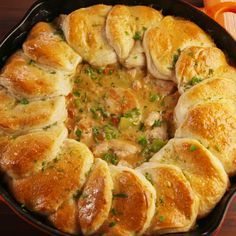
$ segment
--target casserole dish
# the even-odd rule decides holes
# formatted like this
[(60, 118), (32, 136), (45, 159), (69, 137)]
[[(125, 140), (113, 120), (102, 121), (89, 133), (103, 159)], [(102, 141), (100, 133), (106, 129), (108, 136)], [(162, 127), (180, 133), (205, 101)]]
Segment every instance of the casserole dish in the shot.
[[(19, 26), (8, 35), (0, 46), (1, 67), (2, 66), (7, 57), (21, 45), (31, 27), (39, 21), (45, 20), (50, 21), (58, 15), (62, 13), (68, 13), (77, 8), (84, 7), (98, 3), (98, 1), (85, 2), (59, 1), (39, 1), (33, 6)], [(158, 1), (154, 4), (150, 1), (133, 1), (128, 4), (133, 5), (141, 4), (150, 5), (158, 9), (162, 9), (164, 14), (169, 14), (183, 17), (196, 23), (213, 37), (218, 47), (225, 51), (231, 59), (231, 63), (234, 64), (236, 60), (235, 56), (236, 54), (236, 48), (235, 41), (228, 35), (226, 31), (209, 18), (188, 5), (177, 1)], [(232, 185), (230, 189), (212, 213), (206, 218), (198, 222), (199, 227), (197, 227), (192, 233), (186, 233), (186, 235), (202, 235), (206, 234), (208, 235), (216, 229), (223, 217), (227, 204), (235, 191), (235, 178), (231, 180)], [(27, 220), (49, 233), (56, 235), (66, 235), (56, 230), (49, 226), (39, 217), (21, 208), (11, 197), (5, 189), (5, 186), (1, 186), (1, 194), (5, 202), (9, 205)], [(114, 1), (105, 1), (104, 4), (110, 4), (125, 3), (121, 1), (112, 2)]]

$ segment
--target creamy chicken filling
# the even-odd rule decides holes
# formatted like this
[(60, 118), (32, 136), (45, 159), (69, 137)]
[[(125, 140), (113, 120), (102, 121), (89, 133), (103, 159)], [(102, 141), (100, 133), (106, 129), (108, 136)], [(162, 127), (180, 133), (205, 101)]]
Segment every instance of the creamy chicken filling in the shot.
[(109, 66), (105, 68), (94, 68), (87, 64), (79, 65), (77, 75), (74, 80), (73, 92), (67, 97), (68, 109), (68, 115), (67, 126), (69, 130), (69, 136), (86, 144), (92, 151), (96, 157), (99, 157), (115, 165), (120, 164), (128, 166), (135, 167), (148, 160), (152, 155), (158, 151), (165, 145), (167, 140), (172, 137), (174, 131), (173, 118), (173, 111), (178, 99), (179, 95), (173, 82), (165, 81), (156, 79), (147, 73), (146, 69), (132, 69), (128, 70), (118, 65)]

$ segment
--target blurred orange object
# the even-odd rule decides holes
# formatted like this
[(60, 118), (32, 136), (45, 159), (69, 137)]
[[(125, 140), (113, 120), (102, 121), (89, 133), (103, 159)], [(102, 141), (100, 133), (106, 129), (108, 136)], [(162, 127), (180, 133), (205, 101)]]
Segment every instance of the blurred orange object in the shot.
[(229, 31), (234, 38), (235, 40), (236, 38), (236, 0), (204, 0), (204, 8), (200, 8), (200, 9), (215, 20)]

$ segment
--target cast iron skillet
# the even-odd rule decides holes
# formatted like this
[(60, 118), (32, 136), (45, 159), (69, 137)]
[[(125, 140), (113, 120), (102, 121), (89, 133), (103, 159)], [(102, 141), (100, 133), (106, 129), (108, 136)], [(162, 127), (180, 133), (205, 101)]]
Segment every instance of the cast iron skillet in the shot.
[[(236, 65), (236, 42), (223, 28), (210, 18), (201, 12), (189, 5), (178, 0), (101, 0), (103, 1), (95, 0), (39, 0), (29, 10), (20, 24), (11, 31), (0, 44), (0, 69), (6, 60), (16, 49), (20, 48), (28, 33), (34, 24), (40, 21), (50, 21), (60, 14), (66, 14), (76, 9), (100, 3), (113, 5), (117, 4), (136, 5), (149, 5), (159, 10), (163, 10), (163, 15), (173, 15), (183, 17), (196, 23), (208, 33), (211, 35), (218, 47), (222, 49), (229, 57), (232, 64)], [(192, 232), (177, 234), (176, 235), (192, 236), (203, 235), (210, 235), (219, 228), (229, 204), (236, 191), (236, 177), (231, 179), (231, 186), (230, 188), (216, 207), (207, 217), (199, 221), (196, 228)], [(21, 207), (10, 194), (6, 186), (2, 181), (0, 184), (0, 198), (18, 215), (29, 223), (35, 226), (43, 231), (52, 235), (64, 236), (69, 235), (59, 231), (50, 225), (44, 218)]]

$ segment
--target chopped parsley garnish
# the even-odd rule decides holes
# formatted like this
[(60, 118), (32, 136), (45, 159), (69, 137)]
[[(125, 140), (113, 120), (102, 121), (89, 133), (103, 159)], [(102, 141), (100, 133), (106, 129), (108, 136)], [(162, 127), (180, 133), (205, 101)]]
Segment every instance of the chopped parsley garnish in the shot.
[(54, 122), (53, 124), (43, 127), (43, 130), (46, 130), (52, 127), (52, 126), (56, 126), (57, 124), (57, 122)]
[(138, 141), (139, 144), (143, 146), (146, 146), (148, 142), (145, 136), (140, 136), (137, 141)]
[(152, 175), (150, 173), (146, 172), (145, 175), (145, 177), (152, 185), (153, 183)]
[(78, 91), (74, 91), (73, 94), (75, 96), (79, 97), (80, 96), (80, 92), (77, 90)]
[(156, 94), (154, 94), (150, 93), (149, 97), (149, 101), (152, 102), (154, 102), (160, 99), (160, 95)]
[(109, 125), (105, 125), (103, 129), (105, 134), (106, 140), (116, 139), (118, 137), (118, 133), (117, 129)]
[(161, 215), (159, 218), (160, 223), (161, 222), (164, 222), (165, 221), (165, 217)]
[(111, 212), (113, 215), (118, 215), (118, 213), (116, 209), (114, 207), (113, 209), (112, 207)]
[(173, 55), (172, 64), (172, 66), (168, 69), (172, 69), (173, 70), (174, 69), (177, 62), (181, 53), (181, 51), (182, 50), (178, 49), (176, 54)]
[(120, 160), (118, 160), (116, 155), (112, 153), (105, 153), (102, 158), (104, 160), (109, 163), (114, 164), (112, 165), (117, 165), (119, 161)]
[(97, 127), (93, 127), (92, 129), (93, 135), (98, 136), (99, 134), (99, 129)]
[(192, 152), (197, 150), (197, 147), (195, 145), (191, 145), (189, 148), (190, 151)]
[(96, 109), (94, 108), (90, 108), (90, 112), (92, 113), (94, 119), (97, 119), (98, 117), (97, 112), (96, 114)]
[(127, 32), (126, 30), (125, 33), (128, 37), (129, 33), (128, 30)]
[(93, 68), (88, 66), (88, 67), (85, 68), (85, 72), (89, 77), (90, 75), (90, 77), (94, 75), (94, 69)]
[(128, 198), (128, 195), (125, 193), (116, 193), (118, 194), (113, 194), (113, 198)]
[(19, 100), (20, 104), (25, 105), (29, 104), (29, 101), (25, 98), (21, 98), (23, 99)]
[(163, 123), (163, 121), (158, 119), (159, 120), (155, 120), (152, 126), (153, 127), (160, 127)]
[(98, 74), (102, 74), (104, 70), (102, 69), (104, 68), (98, 68), (97, 71)]
[(139, 109), (138, 108), (134, 108), (131, 110), (126, 112), (123, 116), (126, 118), (134, 118), (140, 115), (141, 114)]
[(91, 106), (90, 111), (93, 115), (93, 118), (96, 119), (100, 116), (104, 117), (105, 118), (109, 117), (109, 113), (102, 107), (96, 107), (98, 108), (92, 107)]
[(42, 169), (40, 170), (44, 171), (46, 169), (46, 165), (47, 165), (46, 161), (43, 161), (42, 164)]
[(203, 80), (201, 78), (194, 76), (189, 82), (190, 86), (191, 84), (192, 86), (197, 84), (201, 82)]
[(95, 110), (99, 112), (100, 112), (103, 117), (105, 118), (109, 117), (109, 113), (102, 107), (99, 107)]
[(98, 142), (98, 137), (100, 133), (98, 127), (92, 127), (93, 139), (94, 137), (95, 142)]
[(158, 152), (166, 143), (166, 142), (162, 140), (157, 138), (158, 139), (154, 139), (150, 147), (150, 150), (155, 153), (156, 152)]
[(75, 132), (76, 136), (77, 136), (78, 140), (80, 140), (82, 133), (83, 132), (79, 129), (78, 128)]
[(142, 27), (143, 31), (146, 31), (147, 29), (147, 27), (143, 27), (145, 26)]
[(113, 221), (114, 222), (110, 222), (108, 225), (110, 228), (115, 226), (117, 223)]
[(134, 40), (137, 41), (142, 39), (140, 32), (136, 31), (134, 36), (133, 37)]

